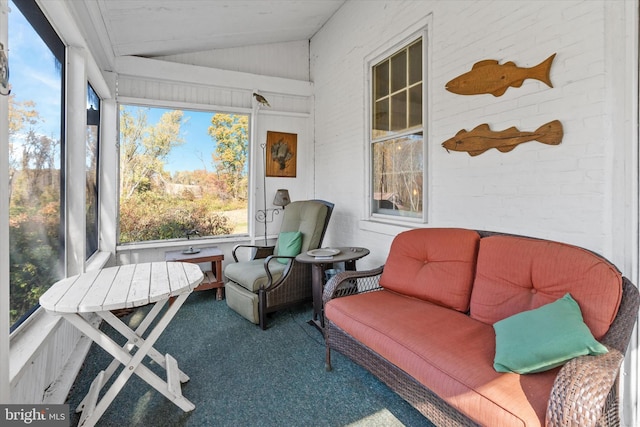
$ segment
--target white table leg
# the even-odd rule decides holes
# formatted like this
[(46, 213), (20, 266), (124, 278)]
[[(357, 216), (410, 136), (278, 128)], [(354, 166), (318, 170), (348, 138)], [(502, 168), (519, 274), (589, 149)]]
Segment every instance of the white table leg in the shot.
[[(100, 401), (95, 407), (92, 413), (83, 414), (83, 425), (90, 426), (94, 425), (115, 398), (131, 376), (134, 373), (170, 400), (185, 412), (193, 410), (195, 406), (181, 394), (181, 390), (176, 390), (175, 384), (169, 385), (167, 381), (163, 380), (141, 363), (146, 355), (153, 349), (153, 345), (170, 322), (190, 293), (185, 293), (177, 297), (146, 338), (140, 345), (136, 344), (139, 348), (135, 355), (131, 356), (131, 354), (101, 331), (91, 325), (81, 316), (77, 314), (68, 314), (64, 315), (71, 323), (114, 357), (119, 362), (125, 365), (123, 370)], [(136, 336), (135, 332), (129, 328), (116, 318), (128, 330), (125, 336)], [(101, 389), (107, 380), (99, 379)], [(93, 407), (93, 402), (86, 402), (85, 407)], [(122, 329), (119, 324), (118, 330)], [(177, 369), (177, 365), (172, 370)]]
[[(130, 353), (135, 346), (139, 346), (141, 342), (145, 342), (142, 338), (147, 329), (155, 319), (168, 300), (163, 300), (154, 304), (152, 308), (136, 329), (135, 333), (131, 333), (131, 329), (119, 319), (109, 311), (96, 313), (102, 318), (122, 335), (129, 339), (128, 341), (122, 348)], [(118, 360), (114, 358), (101, 377), (102, 379), (101, 383), (96, 385), (99, 391), (107, 383), (120, 364)], [(155, 348), (151, 348), (149, 356), (166, 370), (165, 359)], [(87, 399), (89, 394), (80, 402), (75, 411), (80, 412), (84, 410)], [(187, 382), (189, 378), (184, 372), (179, 371), (181, 383)]]
[[(139, 327), (138, 327), (134, 333), (128, 326), (109, 311), (98, 313), (103, 319), (123, 336), (129, 340), (126, 345), (129, 353), (134, 346), (140, 347), (145, 342), (143, 335), (151, 321), (155, 318), (157, 314), (153, 314), (152, 319), (145, 325), (143, 325), (152, 314), (156, 307), (160, 306), (161, 309), (166, 300), (161, 303), (163, 304), (157, 303), (145, 318)], [(151, 347), (149, 351), (148, 356), (166, 370), (166, 366), (165, 357), (158, 351), (155, 348)], [(190, 378), (183, 372), (179, 370), (180, 382), (183, 383), (187, 382)], [(118, 362), (115, 362), (117, 367)], [(110, 377), (112, 375), (113, 371), (109, 376)]]

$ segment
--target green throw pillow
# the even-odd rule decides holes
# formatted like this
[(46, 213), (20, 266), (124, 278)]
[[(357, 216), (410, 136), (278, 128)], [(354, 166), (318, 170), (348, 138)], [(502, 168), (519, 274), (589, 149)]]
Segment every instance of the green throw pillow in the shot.
[(579, 306), (568, 292), (564, 297), (536, 309), (522, 312), (497, 322), (493, 325), (496, 336), (496, 352), (494, 362), (494, 369), (499, 372), (515, 372), (521, 374), (541, 372), (561, 365), (573, 358), (584, 355), (597, 355), (607, 353), (607, 348), (595, 340), (588, 327), (584, 322)]
[[(301, 253), (302, 239), (302, 234), (299, 230), (295, 232), (280, 232), (278, 239), (278, 251), (277, 255), (284, 256), (296, 256)], [(277, 261), (283, 264), (287, 264), (288, 259), (278, 258)]]

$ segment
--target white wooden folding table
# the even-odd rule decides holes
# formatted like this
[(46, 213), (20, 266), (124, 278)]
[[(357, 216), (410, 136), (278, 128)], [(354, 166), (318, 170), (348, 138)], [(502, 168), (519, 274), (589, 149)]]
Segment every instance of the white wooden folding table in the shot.
[[(203, 273), (197, 264), (177, 262), (153, 262), (112, 267), (85, 273), (60, 280), (40, 297), (40, 305), (51, 314), (62, 316), (114, 357), (110, 365), (95, 378), (88, 393), (75, 411), (83, 413), (78, 426), (93, 426), (98, 420), (134, 373), (187, 413), (196, 407), (182, 395), (181, 384), (189, 380), (188, 376), (178, 368), (177, 361), (169, 354), (163, 355), (153, 347), (156, 341), (193, 290), (203, 279)], [(110, 311), (147, 305), (154, 304), (137, 328), (133, 330)], [(127, 339), (127, 344), (121, 346), (99, 329), (99, 325), (93, 325), (82, 316), (87, 313), (95, 313)], [(166, 370), (167, 379), (163, 380), (142, 363), (146, 355)], [(121, 363), (125, 367), (98, 403), (98, 398), (101, 390)], [(143, 336), (171, 297), (175, 297), (147, 335)], [(139, 348), (134, 354), (130, 353), (135, 347)]]

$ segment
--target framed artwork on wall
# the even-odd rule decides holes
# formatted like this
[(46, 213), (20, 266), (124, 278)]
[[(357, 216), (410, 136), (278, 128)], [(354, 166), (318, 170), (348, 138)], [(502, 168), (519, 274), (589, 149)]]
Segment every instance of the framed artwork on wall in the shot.
[(266, 156), (266, 177), (296, 177), (297, 159), (297, 134), (287, 133), (281, 132), (267, 131)]

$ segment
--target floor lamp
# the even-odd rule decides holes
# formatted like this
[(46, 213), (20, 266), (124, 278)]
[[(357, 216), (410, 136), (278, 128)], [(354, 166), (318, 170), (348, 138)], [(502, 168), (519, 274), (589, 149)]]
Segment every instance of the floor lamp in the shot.
[[(290, 197), (287, 189), (278, 189), (275, 196), (272, 204), (279, 207), (277, 208), (267, 208), (265, 203), (264, 209), (258, 210), (255, 216), (256, 220), (263, 223), (264, 227), (264, 241), (265, 247), (267, 244), (267, 224), (274, 221), (274, 215), (278, 215), (290, 202)], [(265, 199), (266, 201), (266, 194)]]
[(263, 194), (264, 208), (256, 212), (255, 219), (258, 221), (263, 223), (264, 227), (264, 245), (267, 246), (267, 224), (274, 221), (274, 215), (278, 215), (282, 209), (284, 211), (285, 206), (289, 204), (291, 200), (287, 189), (279, 189), (277, 190), (272, 204), (279, 207), (277, 208), (267, 208), (266, 203), (266, 154), (265, 152), (266, 144), (261, 144), (261, 148), (263, 149), (263, 160), (264, 158), (263, 167), (265, 168), (263, 172)]

